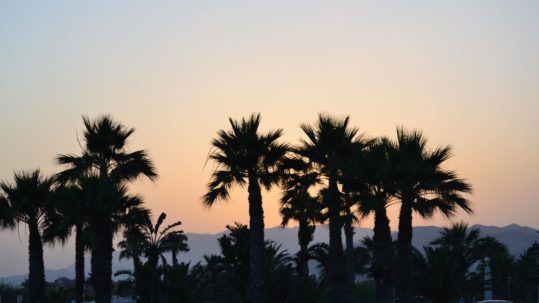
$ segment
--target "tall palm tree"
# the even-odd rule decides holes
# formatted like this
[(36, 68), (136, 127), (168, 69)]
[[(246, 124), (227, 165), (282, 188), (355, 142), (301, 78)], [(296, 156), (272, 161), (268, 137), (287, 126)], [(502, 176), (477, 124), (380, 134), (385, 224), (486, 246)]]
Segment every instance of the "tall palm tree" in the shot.
[(408, 303), (412, 301), (413, 294), (412, 289), (412, 213), (415, 212), (428, 219), (437, 211), (448, 217), (453, 217), (459, 208), (468, 213), (472, 213), (470, 203), (462, 194), (471, 192), (471, 187), (466, 181), (459, 179), (456, 173), (441, 167), (452, 155), (451, 149), (448, 145), (431, 150), (427, 149), (427, 140), (421, 131), (417, 130), (408, 131), (400, 126), (397, 130), (397, 138), (390, 152), (391, 175), (395, 186), (396, 195), (401, 203), (399, 218), (398, 247), (396, 268), (397, 286), (396, 292), (401, 302)]
[(135, 180), (140, 176), (145, 176), (153, 181), (157, 176), (153, 164), (143, 149), (133, 152), (127, 152), (126, 147), (127, 140), (134, 132), (134, 128), (127, 128), (123, 125), (115, 121), (109, 116), (102, 116), (93, 121), (83, 115), (84, 129), (84, 145), (81, 155), (61, 155), (57, 157), (58, 163), (68, 167), (56, 176), (61, 183), (74, 182), (81, 176), (95, 175), (99, 176), (100, 186), (103, 192), (99, 197), (99, 206), (89, 223), (96, 234), (96, 240), (92, 252), (92, 279), (96, 295), (96, 303), (109, 303), (111, 299), (112, 282), (111, 278), (112, 272), (112, 255), (113, 247), (112, 240), (115, 228), (113, 220), (113, 214), (118, 211), (113, 206), (126, 205), (118, 202), (127, 201), (120, 195), (127, 190), (122, 188), (125, 183)]
[(264, 269), (265, 260), (264, 251), (264, 217), (262, 204), (261, 185), (268, 189), (277, 184), (280, 178), (279, 166), (289, 149), (287, 145), (278, 142), (283, 130), (270, 131), (264, 134), (259, 134), (260, 114), (253, 114), (249, 118), (238, 121), (229, 118), (231, 130), (218, 130), (217, 137), (212, 142), (213, 150), (209, 153), (209, 158), (216, 162), (216, 167), (208, 184), (208, 191), (202, 198), (204, 204), (210, 208), (217, 200), (228, 199), (231, 186), (235, 184), (248, 187), (248, 195), (250, 224), (250, 240), (249, 253), (250, 275), (250, 289), (249, 294), (251, 303), (267, 302), (265, 291), (266, 279)]
[[(45, 279), (43, 255), (43, 248), (42, 231), (51, 206), (51, 194), (53, 179), (49, 177), (44, 177), (38, 169), (30, 172), (20, 172), (14, 174), (14, 183), (0, 182), (0, 188), (5, 192), (5, 197), (2, 202), (5, 213), (6, 223), (16, 222), (18, 224), (22, 223), (27, 225), (29, 233), (29, 275), (28, 279), (30, 292), (30, 302), (35, 303), (45, 302)], [(9, 224), (13, 228), (15, 225)]]
[(92, 213), (98, 180), (96, 177), (81, 177), (76, 183), (68, 186), (60, 186), (54, 193), (55, 206), (55, 211), (49, 215), (43, 234), (44, 240), (52, 242), (57, 241), (64, 245), (71, 235), (75, 232), (75, 298), (77, 303), (83, 302), (85, 275), (84, 253), (91, 243), (91, 233), (88, 229), (88, 223)]
[(393, 270), (394, 256), (391, 232), (390, 227), (390, 221), (387, 213), (387, 209), (393, 201), (393, 187), (390, 181), (389, 171), (388, 150), (390, 145), (388, 138), (377, 138), (379, 139), (373, 140), (364, 154), (361, 169), (358, 173), (358, 182), (359, 188), (355, 189), (360, 192), (361, 200), (359, 204), (359, 211), (364, 217), (374, 212), (374, 225), (372, 241), (373, 260), (372, 261), (372, 272), (374, 280), (376, 284), (376, 302), (385, 303), (389, 303), (394, 301), (393, 295), (394, 285)]
[(298, 254), (298, 275), (303, 278), (309, 276), (308, 261), (308, 247), (313, 238), (313, 234), (316, 227), (316, 223), (321, 221), (321, 214), (322, 208), (319, 200), (308, 191), (318, 185), (321, 181), (317, 173), (309, 170), (309, 165), (301, 158), (294, 157), (286, 159), (283, 163), (285, 173), (283, 179), (282, 186), (283, 190), (280, 202), (281, 206), (280, 210), (282, 218), (282, 225), (287, 226), (290, 220), (294, 220), (298, 222), (298, 243), (300, 247)]
[[(146, 265), (149, 270), (149, 281), (150, 289), (148, 302), (153, 303), (157, 301), (158, 265), (160, 258), (163, 258), (165, 253), (170, 252), (176, 254), (181, 251), (188, 251), (187, 238), (183, 231), (176, 229), (181, 224), (180, 220), (162, 228), (166, 215), (165, 213), (161, 213), (154, 225), (148, 215), (136, 228), (126, 229), (124, 235), (128, 236), (118, 245), (128, 250), (134, 257), (138, 257), (133, 252), (133, 247), (138, 246), (140, 251), (146, 259)], [(134, 243), (128, 243), (131, 241), (137, 241)]]
[(365, 141), (364, 135), (358, 135), (358, 129), (349, 126), (349, 118), (339, 119), (319, 114), (318, 121), (313, 125), (303, 124), (301, 127), (307, 138), (302, 140), (298, 153), (307, 160), (325, 181), (328, 185), (323, 190), (323, 204), (327, 211), (330, 232), (329, 237), (329, 257), (331, 266), (329, 274), (332, 287), (332, 302), (348, 302), (351, 290), (351, 285), (347, 285), (347, 271), (344, 261), (344, 255), (341, 235), (344, 222), (342, 211), (342, 197), (339, 188), (339, 182), (344, 168), (352, 157), (355, 145), (364, 145)]

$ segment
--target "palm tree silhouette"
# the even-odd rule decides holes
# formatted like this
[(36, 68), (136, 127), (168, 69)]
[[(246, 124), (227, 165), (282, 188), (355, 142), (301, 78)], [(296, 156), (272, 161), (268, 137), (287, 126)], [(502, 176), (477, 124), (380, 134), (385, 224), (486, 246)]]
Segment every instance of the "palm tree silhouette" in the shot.
[(476, 275), (474, 275), (468, 271), (469, 265), (461, 261), (459, 256), (449, 249), (449, 247), (437, 246), (435, 247), (424, 247), (423, 254), (415, 249), (412, 256), (415, 270), (414, 275), (414, 282), (417, 292), (433, 303), (445, 303), (456, 302), (463, 297), (462, 289), (465, 286), (477, 285), (478, 280)]
[(364, 135), (358, 135), (358, 129), (349, 126), (349, 118), (339, 119), (319, 114), (318, 121), (313, 125), (304, 124), (300, 126), (308, 138), (302, 139), (298, 153), (305, 158), (327, 183), (327, 187), (322, 190), (323, 204), (327, 211), (327, 217), (329, 221), (329, 264), (330, 262), (329, 274), (332, 286), (332, 302), (348, 302), (351, 292), (351, 285), (347, 285), (347, 269), (344, 262), (344, 257), (341, 232), (343, 227), (344, 221), (342, 214), (343, 205), (339, 185), (344, 168), (352, 157), (355, 144), (363, 145), (365, 141)]
[(394, 301), (393, 296), (394, 283), (393, 272), (394, 255), (390, 225), (390, 221), (387, 212), (387, 208), (393, 201), (394, 190), (389, 175), (389, 161), (388, 157), (389, 147), (389, 139), (385, 138), (379, 138), (372, 141), (368, 148), (363, 154), (363, 160), (361, 163), (361, 169), (357, 171), (358, 183), (359, 187), (356, 190), (360, 193), (361, 200), (359, 204), (359, 211), (364, 217), (374, 212), (374, 224), (372, 242), (372, 250), (373, 254), (372, 267), (372, 272), (374, 280), (376, 284), (376, 302), (385, 303), (389, 303)]
[(462, 194), (471, 192), (471, 186), (463, 180), (458, 178), (455, 172), (443, 169), (442, 166), (452, 155), (450, 146), (439, 147), (431, 151), (427, 147), (427, 140), (421, 131), (417, 130), (408, 131), (400, 126), (397, 130), (397, 138), (390, 151), (390, 166), (396, 194), (401, 203), (399, 218), (398, 246), (396, 267), (397, 287), (396, 292), (401, 302), (406, 303), (412, 302), (412, 213), (416, 212), (423, 217), (430, 218), (437, 210), (447, 217), (453, 217), (459, 207), (468, 213), (472, 213), (470, 203)]
[[(354, 229), (354, 225), (359, 224), (361, 219), (357, 211), (358, 197), (351, 189), (345, 186), (347, 181), (343, 181), (343, 191), (342, 196), (343, 208), (342, 212), (343, 218), (343, 227), (345, 239), (345, 248), (344, 252), (347, 271), (347, 283), (352, 286), (355, 282), (356, 272), (355, 273), (356, 263), (356, 249), (354, 245), (354, 237), (355, 233)], [(350, 297), (348, 301), (353, 301), (353, 297)], [(346, 174), (342, 174), (344, 178), (347, 178)]]
[(2, 199), (3, 210), (4, 224), (14, 228), (14, 223), (18, 224), (22, 223), (27, 225), (29, 233), (29, 275), (28, 280), (30, 292), (30, 302), (45, 303), (45, 279), (43, 253), (43, 246), (42, 231), (52, 206), (51, 193), (53, 183), (53, 179), (49, 177), (44, 177), (38, 169), (30, 172), (22, 172), (14, 174), (14, 183), (0, 182), (0, 188), (5, 192), (5, 198)]
[[(149, 296), (147, 299), (149, 303), (157, 302), (158, 274), (158, 264), (160, 259), (164, 258), (165, 253), (170, 252), (173, 254), (174, 264), (178, 265), (176, 254), (182, 251), (188, 251), (187, 238), (183, 231), (176, 229), (181, 224), (180, 220), (167, 226), (162, 227), (166, 217), (166, 213), (161, 213), (154, 225), (149, 216), (141, 216), (141, 223), (129, 228), (128, 227), (124, 233), (126, 239), (119, 243), (119, 247), (124, 248), (122, 252), (123, 256), (129, 255), (136, 258), (143, 255), (146, 259), (146, 266), (149, 271)], [(135, 252), (134, 247), (139, 247)], [(139, 251), (141, 255), (136, 255)]]
[(92, 280), (96, 295), (96, 303), (109, 303), (111, 299), (112, 282), (111, 278), (112, 272), (111, 266), (113, 246), (112, 240), (116, 225), (113, 221), (113, 214), (118, 211), (113, 207), (127, 205), (121, 202), (135, 201), (128, 196), (121, 197), (127, 191), (123, 187), (125, 183), (135, 180), (140, 176), (145, 176), (153, 181), (157, 176), (153, 164), (143, 149), (133, 152), (127, 152), (125, 147), (128, 139), (134, 132), (134, 128), (127, 128), (123, 125), (115, 121), (109, 116), (102, 116), (93, 121), (83, 115), (85, 129), (83, 134), (85, 143), (81, 155), (61, 155), (57, 157), (58, 163), (68, 167), (56, 176), (61, 183), (74, 182), (81, 176), (98, 175), (103, 194), (99, 196), (98, 206), (90, 223), (96, 235), (96, 240), (92, 252)]
[[(464, 268), (464, 270), (454, 272), (452, 278), (455, 280), (445, 286), (453, 285), (456, 289), (454, 289), (459, 298), (464, 297), (465, 289), (473, 283), (469, 283), (469, 270), (475, 262), (482, 260), (482, 256), (478, 253), (478, 244), (480, 240), (480, 231), (476, 228), (471, 228), (464, 222), (453, 223), (450, 227), (446, 227), (440, 232), (440, 236), (429, 243), (436, 249), (446, 249), (450, 255), (450, 262), (454, 263), (454, 267)], [(460, 276), (456, 276), (456, 273), (460, 273)]]
[(430, 245), (446, 247), (464, 259), (471, 260), (468, 262), (473, 262), (477, 257), (476, 247), (480, 238), (480, 232), (478, 228), (471, 228), (464, 222), (453, 223), (450, 227), (444, 227), (440, 234), (440, 236), (431, 242)]
[(321, 181), (317, 173), (309, 170), (309, 165), (303, 159), (296, 157), (283, 160), (284, 174), (282, 184), (283, 192), (280, 200), (281, 204), (280, 212), (282, 217), (282, 225), (286, 226), (290, 220), (294, 220), (298, 222), (298, 243), (300, 247), (298, 254), (298, 275), (302, 278), (309, 276), (308, 261), (309, 257), (308, 252), (308, 247), (313, 238), (313, 234), (316, 228), (316, 224), (322, 220), (321, 215), (322, 207), (317, 197), (312, 196), (309, 190), (320, 184)]
[(249, 298), (252, 303), (267, 302), (266, 286), (264, 244), (264, 217), (262, 205), (261, 185), (268, 189), (279, 182), (280, 176), (279, 166), (289, 149), (287, 145), (278, 142), (283, 130), (270, 131), (264, 134), (259, 134), (260, 114), (253, 114), (247, 119), (243, 118), (240, 122), (229, 118), (231, 130), (218, 130), (217, 137), (212, 142), (213, 149), (210, 153), (208, 158), (213, 160), (217, 165), (208, 184), (208, 191), (202, 198), (204, 204), (210, 208), (217, 200), (228, 199), (230, 187), (235, 184), (248, 187), (249, 214), (250, 218), (250, 243), (249, 247), (250, 283)]
[[(515, 257), (511, 255), (507, 246), (492, 236), (487, 236), (477, 240), (476, 251), (481, 258), (489, 257), (490, 261), (493, 297), (507, 298), (508, 292), (508, 279), (511, 274), (515, 261)], [(482, 273), (484, 270), (484, 264), (482, 261), (478, 267)]]
[[(363, 138), (356, 140), (353, 145), (351, 157), (343, 168), (340, 178), (342, 185), (342, 191), (341, 198), (343, 203), (342, 208), (343, 220), (344, 224), (343, 226), (346, 246), (345, 251), (346, 268), (349, 269), (347, 273), (348, 285), (354, 285), (356, 274), (356, 261), (357, 257), (356, 250), (354, 246), (354, 225), (359, 224), (363, 216), (360, 210), (363, 198), (362, 189), (366, 187), (364, 174), (363, 170), (366, 148), (371, 144), (372, 140)], [(349, 301), (353, 301), (353, 297), (350, 296)]]
[(55, 211), (49, 216), (43, 236), (48, 241), (58, 241), (62, 244), (65, 244), (71, 235), (75, 232), (75, 298), (77, 303), (83, 302), (85, 274), (84, 252), (92, 246), (92, 240), (95, 236), (89, 227), (90, 218), (96, 202), (96, 198), (99, 194), (99, 179), (93, 175), (89, 177), (80, 177), (75, 183), (65, 186), (61, 186), (55, 190)]
[(140, 244), (146, 241), (144, 233), (141, 231), (150, 219), (150, 210), (143, 208), (134, 208), (126, 215), (121, 219), (124, 228), (123, 233), (123, 240), (118, 243), (120, 250), (119, 259), (132, 259), (133, 263), (133, 271), (129, 272), (123, 271), (114, 273), (117, 275), (125, 273), (130, 274), (135, 277), (135, 290), (138, 291), (144, 288), (143, 281), (143, 269), (142, 271), (143, 263), (141, 259), (144, 254), (144, 247)]

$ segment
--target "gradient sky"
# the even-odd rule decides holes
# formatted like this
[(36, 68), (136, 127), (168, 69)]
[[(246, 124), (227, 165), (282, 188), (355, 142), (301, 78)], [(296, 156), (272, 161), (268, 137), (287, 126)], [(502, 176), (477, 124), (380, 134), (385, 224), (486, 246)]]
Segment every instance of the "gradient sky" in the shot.
[[(160, 177), (156, 182), (139, 181), (131, 189), (141, 194), (155, 213), (166, 211), (172, 219), (181, 219), (185, 230), (191, 232), (218, 232), (234, 221), (248, 223), (246, 195), (243, 190), (234, 192), (230, 201), (206, 210), (199, 202), (213, 165), (204, 165), (211, 141), (218, 129), (228, 127), (227, 117), (239, 118), (254, 112), (261, 112), (263, 129), (285, 128), (285, 140), (294, 143), (301, 135), (299, 124), (314, 121), (319, 112), (351, 116), (352, 123), (371, 135), (394, 135), (396, 125), (422, 129), (433, 146), (450, 143), (456, 156), (447, 164), (474, 185), (473, 205), (476, 214), (459, 216), (456, 220), (499, 226), (515, 223), (538, 228), (539, 200), (536, 193), (539, 185), (539, 1), (409, 1), (396, 3), (387, 1), (131, 1), (1, 1), (0, 7), (0, 180), (11, 180), (14, 170), (41, 168), (46, 174), (59, 171), (52, 158), (58, 153), (79, 153), (77, 138), (82, 129), (82, 113), (94, 117), (107, 112), (126, 125), (137, 128), (128, 147), (147, 149), (154, 160)], [(277, 193), (264, 193), (267, 227), (279, 225)], [(448, 220), (437, 217), (429, 221), (415, 220), (416, 225), (448, 225)], [(2, 238), (17, 239), (17, 235), (4, 232)], [(397, 206), (391, 212), (395, 229)], [(26, 245), (23, 231), (19, 243), (23, 249)], [(13, 268), (3, 267), (0, 272), (16, 272)], [(361, 226), (371, 226), (373, 220), (367, 219)], [(49, 267), (62, 266), (61, 260)]]

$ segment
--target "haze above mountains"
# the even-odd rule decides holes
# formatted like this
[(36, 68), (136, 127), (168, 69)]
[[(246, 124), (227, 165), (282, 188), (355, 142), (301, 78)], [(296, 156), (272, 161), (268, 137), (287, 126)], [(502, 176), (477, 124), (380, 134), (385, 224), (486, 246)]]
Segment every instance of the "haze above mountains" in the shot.
[[(518, 256), (539, 239), (539, 231), (533, 228), (513, 224), (502, 227), (479, 225), (472, 225), (480, 230), (482, 236), (493, 236), (507, 246), (511, 254)], [(179, 261), (195, 263), (202, 261), (204, 255), (217, 254), (219, 250), (217, 239), (222, 236), (225, 232), (213, 234), (187, 233), (190, 251), (179, 256)], [(298, 250), (297, 239), (297, 227), (286, 228), (274, 227), (266, 229), (266, 238), (280, 244), (283, 250), (294, 253)], [(425, 246), (439, 235), (442, 228), (434, 226), (419, 226), (414, 228), (413, 245), (418, 248)], [(52, 281), (61, 277), (74, 278), (74, 264), (58, 269), (46, 269), (46, 281)], [(5, 254), (11, 250), (4, 248), (0, 254), (1, 263), (5, 264), (15, 257), (18, 262), (27, 260), (26, 251), (18, 250), (17, 254)], [(20, 274), (16, 275), (4, 274), (0, 279), (0, 283), (18, 285), (26, 279), (27, 274)], [(131, 260), (119, 260), (118, 251), (114, 251), (113, 272), (122, 269), (131, 269)], [(316, 229), (313, 242), (328, 242), (327, 226), (321, 225)], [(355, 242), (359, 243), (363, 237), (372, 235), (372, 229), (359, 227), (355, 229)], [(61, 252), (61, 258), (72, 258), (72, 245), (68, 244)], [(86, 256), (86, 272), (90, 271), (89, 256)], [(46, 257), (45, 264), (49, 265)], [(392, 236), (396, 237), (395, 231)]]

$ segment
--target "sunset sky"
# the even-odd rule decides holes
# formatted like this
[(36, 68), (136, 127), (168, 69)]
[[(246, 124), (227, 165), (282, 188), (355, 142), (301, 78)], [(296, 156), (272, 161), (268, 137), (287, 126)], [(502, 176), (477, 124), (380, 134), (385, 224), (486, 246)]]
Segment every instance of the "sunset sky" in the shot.
[[(48, 174), (59, 171), (52, 158), (61, 153), (78, 153), (83, 114), (92, 117), (107, 113), (135, 130), (129, 149), (147, 149), (161, 177), (154, 183), (144, 180), (132, 185), (131, 190), (141, 194), (155, 214), (164, 210), (171, 218), (182, 220), (185, 232), (217, 232), (235, 221), (249, 223), (245, 190), (234, 191), (231, 201), (217, 205), (210, 210), (203, 207), (200, 200), (212, 169), (212, 163), (205, 164), (211, 140), (219, 129), (228, 128), (227, 117), (240, 118), (254, 112), (261, 112), (263, 130), (284, 128), (284, 141), (296, 143), (301, 136), (299, 124), (314, 121), (319, 112), (351, 117), (353, 125), (372, 136), (385, 135), (394, 136), (396, 125), (422, 129), (433, 147), (442, 144), (452, 145), (455, 156), (447, 165), (473, 184), (474, 194), (470, 197), (476, 214), (460, 216), (454, 220), (501, 226), (513, 223), (539, 228), (539, 122), (539, 1), (410, 1), (402, 2), (370, 1), (100, 1), (34, 1), (31, 6), (25, 1), (1, 1), (0, 9), (0, 180), (11, 180), (13, 171), (40, 168)], [(269, 227), (279, 225), (278, 192), (264, 193), (265, 224)], [(414, 220), (415, 225), (447, 225), (450, 221), (437, 217), (431, 221)], [(396, 206), (391, 210), (392, 228), (396, 227)], [(360, 226), (372, 226), (371, 217)]]

